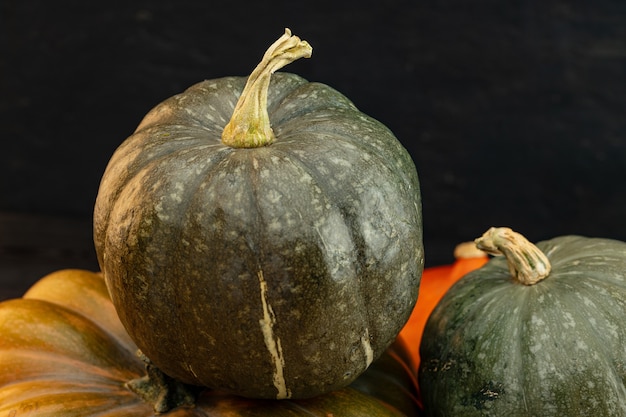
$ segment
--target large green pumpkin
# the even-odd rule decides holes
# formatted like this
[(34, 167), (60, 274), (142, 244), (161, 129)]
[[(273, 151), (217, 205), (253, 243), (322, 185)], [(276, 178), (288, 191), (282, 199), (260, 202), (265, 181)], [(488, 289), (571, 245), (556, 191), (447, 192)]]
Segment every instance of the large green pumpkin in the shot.
[(622, 417), (626, 415), (626, 243), (607, 239), (565, 236), (532, 245), (520, 235), (506, 228), (493, 228), (476, 241), (481, 249), (506, 255), (493, 259), (481, 269), (469, 273), (450, 289), (430, 316), (424, 332), (420, 350), (422, 361), (419, 379), (426, 414), (430, 416), (465, 417), (489, 416), (498, 417), (580, 417), (587, 416)]
[(358, 111), (352, 102), (332, 88), (286, 73), (270, 74), (281, 64), (311, 52), (309, 45), (286, 33), (269, 51), (250, 78), (230, 77), (201, 82), (156, 106), (113, 155), (102, 178), (94, 213), (94, 238), (100, 265), (122, 322), (137, 345), (165, 373), (187, 383), (222, 389), (254, 398), (303, 398), (341, 388), (356, 379), (392, 342), (407, 319), (415, 302), (423, 265), (421, 202), (418, 180), (412, 159), (387, 127)]
[[(362, 375), (349, 387), (310, 399), (300, 400), (249, 400), (220, 391), (205, 390), (196, 397), (179, 395), (182, 387), (169, 379), (171, 390), (136, 390), (146, 379), (144, 364), (137, 354), (137, 348), (124, 330), (111, 303), (101, 274), (80, 270), (61, 270), (42, 278), (21, 298), (0, 302), (0, 417), (37, 416), (42, 417), (154, 417), (156, 408), (165, 417), (364, 417), (391, 417), (416, 416), (418, 412), (415, 380), (407, 365), (407, 350), (400, 341), (396, 342)], [(147, 380), (151, 388), (168, 388), (153, 380)]]

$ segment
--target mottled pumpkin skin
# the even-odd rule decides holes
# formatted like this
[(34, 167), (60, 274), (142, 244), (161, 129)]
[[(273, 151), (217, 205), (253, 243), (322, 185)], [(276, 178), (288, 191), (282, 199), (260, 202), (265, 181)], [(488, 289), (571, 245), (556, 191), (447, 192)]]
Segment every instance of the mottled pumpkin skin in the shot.
[(426, 414), (432, 416), (582, 417), (587, 416), (622, 417), (626, 415), (626, 243), (611, 240), (566, 236), (538, 243), (537, 247), (546, 254), (553, 268), (550, 275), (535, 285), (527, 286), (513, 282), (503, 257), (494, 258), (485, 267), (470, 273), (449, 290), (430, 317), (423, 335), (420, 353), (422, 360), (419, 381)]
[(421, 201), (417, 173), (408, 153), (384, 125), (358, 111), (349, 100), (325, 84), (311, 83), (293, 74), (275, 73), (269, 89), (268, 110), (276, 140), (271, 145), (252, 149), (234, 149), (221, 144), (220, 136), (247, 79), (233, 77), (204, 81), (165, 101), (148, 113), (134, 134), (117, 149), (104, 173), (95, 206), (94, 225), (96, 250), (112, 299), (128, 332), (145, 354), (164, 372), (184, 382), (227, 390), (241, 395), (259, 398), (296, 398), (312, 396), (348, 385), (392, 342), (407, 319), (416, 300), (423, 264)]
[[(152, 405), (145, 402), (125, 386), (125, 382), (145, 375), (144, 365), (137, 355), (137, 348), (125, 331), (108, 296), (106, 286), (100, 274), (82, 270), (61, 270), (44, 277), (25, 294), (24, 298), (5, 301), (0, 304), (0, 417), (36, 416), (57, 417), (151, 417), (155, 415)], [(416, 416), (419, 412), (416, 401), (416, 385), (406, 362), (408, 354), (404, 345), (396, 341), (352, 386), (316, 398), (304, 400), (248, 400), (219, 391), (207, 391), (201, 394), (195, 407), (175, 409), (159, 416), (170, 417), (295, 417), (299, 416), (336, 417), (389, 417)]]

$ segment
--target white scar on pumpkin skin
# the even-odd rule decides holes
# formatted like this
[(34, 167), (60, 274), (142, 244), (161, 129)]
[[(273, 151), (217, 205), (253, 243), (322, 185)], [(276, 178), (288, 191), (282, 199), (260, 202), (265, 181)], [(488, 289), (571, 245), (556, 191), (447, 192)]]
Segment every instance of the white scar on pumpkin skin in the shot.
[(365, 333), (361, 338), (361, 343), (365, 354), (366, 362), (366, 368), (370, 366), (370, 365), (373, 361), (373, 350), (371, 346), (369, 334), (369, 332), (367, 328), (365, 329)]
[(259, 322), (266, 346), (272, 358), (275, 368), (273, 378), (274, 385), (278, 391), (276, 399), (285, 399), (291, 397), (291, 392), (287, 388), (284, 376), (284, 367), (285, 363), (282, 350), (282, 346), (279, 338), (274, 336), (273, 328), (276, 318), (272, 309), (267, 300), (267, 283), (263, 276), (263, 272), (259, 271), (257, 275), (259, 280), (261, 296), (261, 300), (263, 309), (263, 318)]

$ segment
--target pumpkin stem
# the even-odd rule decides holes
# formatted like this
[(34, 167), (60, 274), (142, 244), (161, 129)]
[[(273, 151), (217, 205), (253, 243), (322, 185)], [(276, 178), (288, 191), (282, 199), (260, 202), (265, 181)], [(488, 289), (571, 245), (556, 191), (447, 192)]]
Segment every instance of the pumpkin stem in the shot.
[(268, 145), (274, 141), (275, 137), (271, 128), (267, 108), (267, 101), (271, 75), (280, 68), (302, 57), (310, 57), (312, 53), (312, 48), (306, 41), (302, 41), (299, 37), (292, 35), (290, 29), (285, 29), (285, 33), (267, 49), (261, 61), (248, 78), (247, 82), (237, 103), (230, 121), (225, 127), (222, 136), (222, 143), (228, 146), (236, 148), (250, 148)]
[(478, 247), (474, 241), (468, 241), (457, 244), (453, 251), (453, 255), (455, 260), (461, 259), (465, 259), (480, 258), (486, 257), (486, 253)]
[(147, 375), (127, 382), (125, 386), (144, 400), (144, 401), (153, 405), (156, 414), (164, 413), (176, 407), (194, 407), (197, 395), (196, 388), (182, 383), (166, 375), (150, 361), (151, 360), (140, 351), (138, 351), (138, 355), (145, 364)]
[(480, 249), (492, 255), (504, 255), (507, 261), (510, 273), (519, 282), (525, 285), (533, 285), (545, 278), (549, 275), (551, 268), (550, 262), (544, 253), (520, 234), (508, 228), (503, 227), (499, 228), (492, 227), (479, 238), (475, 240), (476, 246)]

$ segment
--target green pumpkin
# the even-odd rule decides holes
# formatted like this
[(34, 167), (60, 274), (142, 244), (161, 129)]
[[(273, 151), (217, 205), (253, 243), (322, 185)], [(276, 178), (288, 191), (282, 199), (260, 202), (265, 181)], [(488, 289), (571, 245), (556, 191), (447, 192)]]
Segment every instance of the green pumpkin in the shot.
[(392, 342), (407, 319), (415, 302), (423, 265), (421, 202), (418, 180), (412, 159), (387, 127), (357, 110), (353, 103), (332, 88), (288, 73), (273, 73), (279, 65), (310, 53), (309, 45), (287, 33), (271, 47), (250, 78), (230, 77), (201, 82), (156, 106), (112, 156), (102, 179), (94, 211), (94, 236), (99, 262), (120, 318), (132, 338), (152, 362), (165, 373), (186, 383), (211, 387), (254, 398), (306, 398), (343, 387), (355, 380)]
[(407, 365), (407, 350), (401, 341), (394, 342), (372, 366), (349, 387), (310, 399), (302, 400), (249, 400), (220, 391), (207, 390), (198, 393), (171, 380), (159, 386), (159, 373), (146, 375), (145, 365), (137, 354), (137, 348), (124, 330), (111, 303), (101, 274), (80, 270), (60, 270), (48, 275), (37, 282), (22, 298), (0, 302), (0, 417), (37, 416), (62, 417), (155, 417), (155, 409), (164, 417), (329, 417), (396, 417), (417, 415), (416, 382)]
[(614, 240), (573, 236), (559, 237), (532, 245), (520, 235), (506, 228), (493, 228), (477, 241), (479, 248), (505, 257), (495, 257), (482, 268), (468, 274), (449, 290), (432, 313), (427, 323), (420, 348), (422, 363), (418, 379), (427, 416), (581, 417), (586, 416), (621, 417), (626, 416), (626, 243)]

